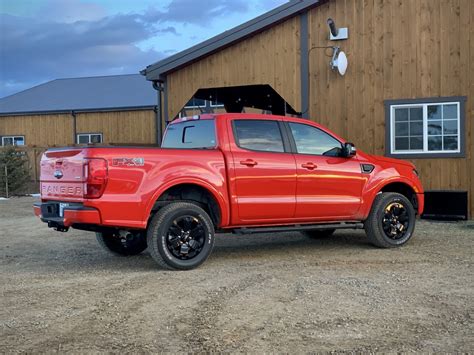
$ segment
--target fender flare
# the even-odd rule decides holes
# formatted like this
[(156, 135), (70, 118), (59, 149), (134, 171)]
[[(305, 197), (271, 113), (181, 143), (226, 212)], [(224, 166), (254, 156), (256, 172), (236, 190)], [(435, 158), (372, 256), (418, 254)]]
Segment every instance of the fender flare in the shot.
[(361, 217), (365, 220), (370, 212), (374, 201), (378, 193), (385, 187), (393, 183), (401, 183), (412, 189), (415, 194), (419, 193), (418, 192), (413, 181), (405, 177), (401, 176), (397, 176), (389, 179), (384, 180), (377, 184), (373, 186), (363, 194), (365, 197), (362, 206), (366, 206), (360, 210)]
[(173, 187), (179, 185), (184, 184), (188, 184), (197, 185), (207, 190), (214, 198), (218, 205), (221, 217), (220, 226), (224, 226), (228, 224), (229, 220), (228, 201), (225, 200), (225, 196), (222, 196), (216, 188), (212, 185), (205, 181), (198, 178), (177, 178), (166, 183), (162, 185), (157, 189), (154, 192), (151, 198), (147, 204), (145, 217), (145, 222), (146, 224), (149, 217), (154, 204), (164, 192)]

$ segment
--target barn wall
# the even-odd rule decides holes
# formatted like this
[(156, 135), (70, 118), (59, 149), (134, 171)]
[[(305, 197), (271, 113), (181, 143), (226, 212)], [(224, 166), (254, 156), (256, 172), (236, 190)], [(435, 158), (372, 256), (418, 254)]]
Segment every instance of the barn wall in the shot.
[(474, 210), (474, 174), (472, 128), (474, 109), (474, 1), (468, 0), (335, 0), (309, 11), (310, 46), (332, 45), (336, 43), (328, 41), (327, 18), (332, 16), (338, 27), (349, 27), (349, 40), (337, 42), (348, 55), (349, 65), (346, 77), (341, 77), (328, 68), (329, 59), (321, 49), (312, 51), (310, 61), (310, 117), (352, 141), (365, 151), (383, 155), (385, 151), (384, 99), (422, 98), (444, 96), (467, 96), (465, 116), (466, 120), (466, 158), (434, 159), (412, 159), (420, 172), (425, 189), (469, 190), (471, 217)]
[(155, 114), (153, 110), (145, 110), (141, 111), (106, 112), (86, 113), (77, 113), (77, 133), (103, 133), (104, 144), (152, 144), (156, 142), (155, 119)]
[[(104, 144), (152, 144), (156, 143), (155, 118), (154, 110), (135, 110), (133, 111), (98, 112), (76, 113), (76, 133), (103, 133)], [(6, 116), (0, 117), (0, 136), (11, 135), (23, 135), (27, 146), (47, 147), (71, 145), (75, 144), (74, 135), (74, 122), (71, 114), (55, 114), (50, 115)]]
[(168, 100), (168, 115), (170, 119), (174, 118), (199, 88), (207, 88), (245, 85), (250, 83), (255, 84), (269, 84), (297, 111), (301, 110), (300, 79), (300, 42), (299, 38), (300, 26), (300, 20), (298, 16), (271, 28), (244, 41), (222, 50), (180, 70), (169, 74), (167, 78)]
[(55, 114), (53, 115), (40, 115), (18, 116), (8, 116), (0, 117), (0, 136), (13, 135), (21, 135), (25, 136), (25, 144), (29, 146), (37, 146), (41, 147), (50, 146), (61, 146), (73, 144), (73, 121), (70, 114)]
[[(348, 55), (349, 67), (345, 78), (329, 69), (331, 50), (313, 49), (309, 56), (309, 85), (310, 117), (357, 144), (363, 151), (383, 155), (385, 151), (385, 121), (384, 100), (452, 96), (466, 96), (466, 158), (432, 159), (414, 159), (426, 189), (469, 190), (471, 217), (474, 210), (474, 174), (472, 129), (474, 113), (474, 32), (474, 2), (469, 0), (333, 0), (309, 10), (309, 47), (339, 45)], [(168, 75), (169, 117), (173, 118), (198, 88), (256, 84), (270, 84), (297, 110), (301, 110), (300, 73), (300, 20), (298, 16), (285, 22)], [(349, 27), (349, 40), (337, 42), (329, 41), (326, 19), (332, 17), (339, 27)]]

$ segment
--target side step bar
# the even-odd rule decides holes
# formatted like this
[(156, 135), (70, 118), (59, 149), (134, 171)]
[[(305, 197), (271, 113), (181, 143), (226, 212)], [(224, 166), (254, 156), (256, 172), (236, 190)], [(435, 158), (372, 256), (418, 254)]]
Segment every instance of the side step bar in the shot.
[(269, 227), (254, 227), (246, 228), (246, 227), (234, 229), (232, 232), (236, 234), (245, 234), (264, 233), (285, 232), (296, 231), (330, 229), (364, 229), (364, 224), (360, 222), (341, 222), (339, 223), (324, 224), (300, 225), (279, 226)]

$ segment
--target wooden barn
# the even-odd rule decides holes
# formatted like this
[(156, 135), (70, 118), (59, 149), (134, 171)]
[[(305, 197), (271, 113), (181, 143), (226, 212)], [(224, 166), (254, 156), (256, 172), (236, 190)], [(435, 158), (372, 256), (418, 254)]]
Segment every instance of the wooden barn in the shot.
[[(43, 148), (79, 144), (145, 145), (158, 144), (161, 132), (157, 129), (158, 105), (157, 91), (139, 74), (126, 75), (57, 79), (4, 98), (0, 99), (0, 146), (14, 145)], [(217, 110), (221, 105), (203, 100), (191, 99), (179, 114), (190, 115), (206, 110)]]
[[(471, 214), (474, 209), (474, 150), (472, 133), (474, 110), (474, 2), (470, 0), (296, 0), (287, 3), (261, 16), (175, 55), (147, 67), (142, 73), (162, 91), (161, 117), (166, 121), (177, 116), (190, 97), (221, 101), (232, 113), (250, 107), (277, 113), (301, 115), (325, 125), (366, 152), (411, 160), (416, 164), (426, 189), (438, 193), (449, 192), (442, 196), (444, 206), (452, 204), (450, 214), (459, 214), (469, 203)], [(347, 54), (348, 66), (344, 77), (339, 72), (338, 67), (330, 68), (334, 53), (335, 65), (340, 63), (340, 50)], [(332, 19), (335, 25), (331, 35), (327, 19)]]
[(10, 144), (41, 147), (61, 146), (77, 144), (97, 144), (152, 143), (156, 141), (156, 91), (139, 75), (122, 75), (116, 76), (92, 77), (54, 80), (10, 96), (0, 99), (0, 134), (2, 146)]

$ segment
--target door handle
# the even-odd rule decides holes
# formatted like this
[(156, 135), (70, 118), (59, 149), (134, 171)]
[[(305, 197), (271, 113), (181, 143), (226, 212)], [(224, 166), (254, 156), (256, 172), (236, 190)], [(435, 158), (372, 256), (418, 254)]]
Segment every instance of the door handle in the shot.
[(252, 167), (258, 164), (257, 162), (251, 159), (246, 159), (248, 160), (240, 161), (241, 166), (242, 165), (245, 165), (251, 167)]
[(307, 162), (309, 163), (305, 163), (301, 165), (301, 167), (309, 170), (313, 170), (317, 168), (317, 165), (311, 162)]

